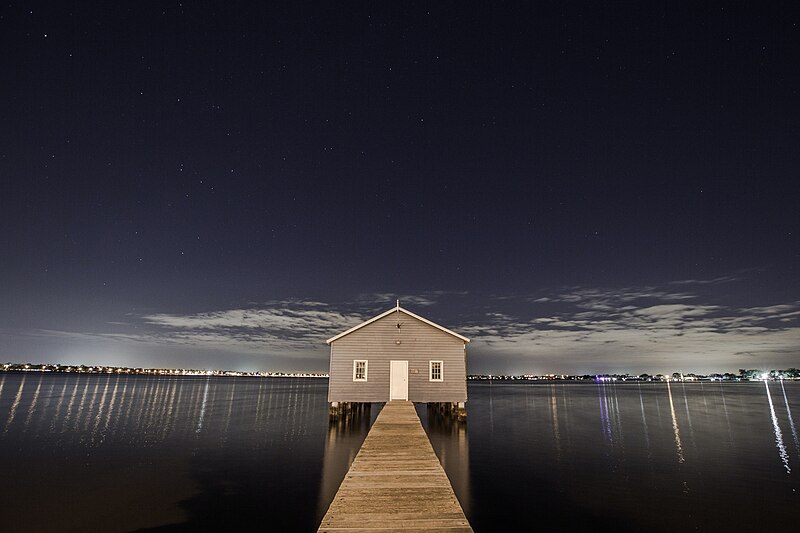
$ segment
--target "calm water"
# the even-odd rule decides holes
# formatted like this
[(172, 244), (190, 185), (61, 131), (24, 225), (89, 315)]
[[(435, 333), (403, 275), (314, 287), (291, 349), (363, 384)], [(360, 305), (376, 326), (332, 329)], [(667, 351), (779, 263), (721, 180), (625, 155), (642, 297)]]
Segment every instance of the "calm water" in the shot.
[[(379, 409), (378, 405), (332, 426), (327, 419), (326, 380), (305, 379), (193, 378), (31, 374), (0, 374), (0, 499), (4, 508), (0, 530), (7, 531), (187, 531), (191, 530), (262, 531), (314, 531)], [(800, 445), (795, 417), (800, 411), (800, 383), (690, 384), (521, 384), (470, 382), (468, 424), (458, 424), (418, 405), (418, 411), (468, 516), (477, 531), (546, 529), (635, 531), (642, 530), (796, 530)]]
[(155, 528), (159, 531), (263, 531), (268, 524), (274, 531), (306, 531), (315, 529), (368, 430), (369, 415), (351, 426), (329, 428), (326, 403), (327, 381), (315, 379), (210, 378), (29, 374), (0, 374), (0, 453), (3, 475), (0, 484), (0, 500), (4, 506), (0, 531), (126, 531)]
[[(451, 437), (433, 438), (436, 447), (446, 450), (443, 461), (448, 471), (469, 469), (468, 493), (462, 488), (459, 497), (468, 504), (468, 515), (477, 530), (565, 529), (591, 531), (687, 531), (774, 531), (798, 529), (800, 455), (796, 417), (800, 412), (800, 383), (756, 383), (634, 384), (478, 384), (470, 387), (468, 437), (459, 438), (455, 429), (450, 431)], [(465, 463), (454, 452), (461, 439), (470, 459)]]

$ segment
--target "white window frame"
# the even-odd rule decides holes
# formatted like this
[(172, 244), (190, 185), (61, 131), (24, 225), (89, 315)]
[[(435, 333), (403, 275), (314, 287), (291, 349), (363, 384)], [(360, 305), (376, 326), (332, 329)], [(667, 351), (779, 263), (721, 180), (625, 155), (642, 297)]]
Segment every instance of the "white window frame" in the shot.
[[(443, 382), (444, 380), (443, 361), (439, 360), (430, 360), (429, 363), (429, 381), (434, 382)], [(434, 363), (439, 363), (439, 378), (433, 378), (433, 371)]]
[[(353, 382), (364, 382), (368, 381), (368, 360), (353, 360)], [(364, 362), (364, 378), (357, 378), (357, 367), (360, 362)]]

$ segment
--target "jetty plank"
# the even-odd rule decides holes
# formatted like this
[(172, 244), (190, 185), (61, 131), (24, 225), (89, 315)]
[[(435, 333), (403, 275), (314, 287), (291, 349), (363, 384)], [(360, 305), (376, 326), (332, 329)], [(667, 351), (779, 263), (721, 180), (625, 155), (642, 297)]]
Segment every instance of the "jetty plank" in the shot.
[(386, 404), (371, 429), (320, 524), (318, 532), (426, 531), (469, 532), (473, 531), (421, 424), (412, 402), (395, 400)]

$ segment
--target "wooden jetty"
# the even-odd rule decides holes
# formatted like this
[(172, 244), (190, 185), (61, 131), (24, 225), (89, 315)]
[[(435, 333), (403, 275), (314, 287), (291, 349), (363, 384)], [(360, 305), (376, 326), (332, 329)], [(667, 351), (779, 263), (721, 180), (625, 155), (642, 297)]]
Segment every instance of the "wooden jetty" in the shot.
[(317, 532), (421, 531), (469, 532), (473, 531), (421, 424), (412, 402), (393, 400), (385, 405), (367, 436), (326, 513)]

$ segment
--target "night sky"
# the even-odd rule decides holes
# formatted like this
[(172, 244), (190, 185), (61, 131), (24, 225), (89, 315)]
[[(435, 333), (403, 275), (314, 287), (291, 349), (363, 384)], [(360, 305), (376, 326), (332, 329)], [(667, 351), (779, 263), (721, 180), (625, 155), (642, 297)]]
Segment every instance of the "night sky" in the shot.
[(396, 303), (473, 339), (468, 349), (468, 371), (493, 373), (722, 371), (800, 367), (800, 12), (793, 2), (739, 5), (698, 2), (341, 3), (257, 2), (42, 2), (0, 6), (0, 360), (248, 370), (328, 370), (326, 338), (391, 307)]

